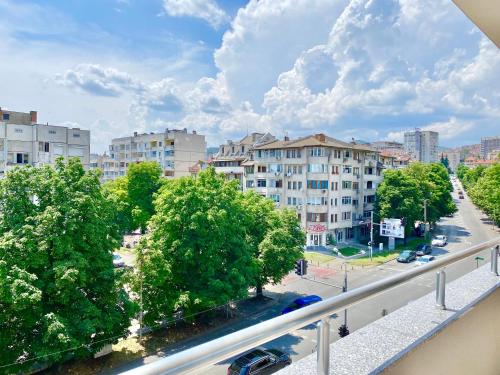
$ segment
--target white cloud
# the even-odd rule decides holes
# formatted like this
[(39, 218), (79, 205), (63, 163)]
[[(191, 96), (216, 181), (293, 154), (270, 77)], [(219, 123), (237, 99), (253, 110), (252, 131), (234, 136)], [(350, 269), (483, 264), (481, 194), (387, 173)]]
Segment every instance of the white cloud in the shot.
[(229, 21), (229, 17), (222, 8), (220, 8), (214, 0), (164, 0), (163, 3), (164, 9), (167, 14), (174, 17), (181, 17), (185, 16), (198, 18), (206, 21), (214, 28), (218, 28)]
[[(474, 129), (474, 123), (471, 121), (461, 120), (455, 117), (451, 117), (448, 121), (440, 122), (436, 122), (423, 126), (419, 127), (420, 130), (427, 131), (435, 131), (439, 133), (440, 140), (445, 140), (449, 141), (460, 137), (465, 133), (467, 133)], [(389, 132), (384, 139), (397, 141), (402, 142), (404, 139), (404, 133), (407, 131), (413, 131), (414, 129), (409, 128), (403, 131)]]

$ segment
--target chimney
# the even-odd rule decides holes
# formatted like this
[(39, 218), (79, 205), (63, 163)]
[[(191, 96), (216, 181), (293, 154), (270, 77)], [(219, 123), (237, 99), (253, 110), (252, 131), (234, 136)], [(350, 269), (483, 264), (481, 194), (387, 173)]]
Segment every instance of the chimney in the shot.
[(31, 124), (36, 124), (37, 122), (37, 111), (30, 111)]
[(326, 139), (324, 134), (320, 133), (319, 134), (315, 134), (314, 136), (317, 140), (321, 142), (325, 142)]

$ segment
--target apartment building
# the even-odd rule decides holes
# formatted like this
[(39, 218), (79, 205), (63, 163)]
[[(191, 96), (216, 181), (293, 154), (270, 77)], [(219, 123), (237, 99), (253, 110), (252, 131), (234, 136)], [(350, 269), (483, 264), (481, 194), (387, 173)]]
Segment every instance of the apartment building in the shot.
[(494, 151), (499, 150), (500, 150), (500, 136), (496, 136), (492, 137), (485, 137), (481, 138), (480, 154), (481, 154), (482, 159), (488, 159), (488, 154)]
[(259, 133), (255, 132), (246, 136), (238, 142), (233, 142), (232, 140), (228, 140), (226, 144), (220, 145), (217, 153), (213, 155), (212, 159), (210, 161), (210, 165), (214, 166), (216, 171), (225, 175), (228, 180), (235, 179), (239, 181), (242, 188), (243, 188), (243, 183), (244, 167), (242, 164), (246, 160), (252, 158), (252, 153), (255, 146), (274, 140), (276, 140), (274, 136), (268, 133)]
[(109, 149), (110, 154), (108, 164), (104, 164), (103, 175), (105, 180), (115, 179), (116, 177), (124, 176), (130, 163), (138, 163), (144, 161), (157, 161), (163, 170), (163, 177), (179, 177), (191, 175), (190, 168), (197, 162), (201, 160), (205, 160), (206, 154), (206, 147), (205, 136), (197, 134), (196, 131), (188, 134), (187, 129), (180, 130), (174, 129), (167, 129), (162, 133), (150, 133), (138, 134), (136, 131), (132, 136), (113, 139)]
[(24, 165), (40, 166), (46, 164), (52, 165), (59, 156), (66, 158), (73, 157), (79, 158), (86, 169), (89, 165), (90, 147), (90, 131), (74, 128), (37, 123), (37, 111), (27, 113), (2, 110), (0, 107), (0, 178), (7, 171), (15, 166)]
[(426, 163), (430, 163), (439, 161), (438, 154), (439, 136), (437, 132), (431, 131), (421, 131), (419, 128), (414, 131), (404, 133), (404, 149), (410, 155), (413, 160), (420, 161)]
[(375, 191), (382, 178), (383, 165), (379, 159), (379, 152), (368, 146), (343, 142), (322, 134), (317, 134), (293, 140), (288, 139), (271, 141), (264, 144), (254, 146), (253, 158), (244, 162), (244, 189), (252, 189), (274, 201), (276, 205), (295, 209), (302, 226), (307, 233), (307, 246), (325, 246), (329, 237), (340, 243), (351, 239), (365, 239), (369, 234), (369, 220), (375, 198)]
[(400, 151), (404, 151), (404, 145), (401, 143), (394, 141), (375, 141), (370, 143), (370, 146), (380, 151), (393, 151), (391, 150)]

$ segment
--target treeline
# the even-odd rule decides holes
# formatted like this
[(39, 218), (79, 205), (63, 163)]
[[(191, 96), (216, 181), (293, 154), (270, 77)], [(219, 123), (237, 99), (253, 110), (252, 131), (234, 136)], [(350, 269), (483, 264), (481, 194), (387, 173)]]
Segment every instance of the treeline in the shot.
[(500, 226), (500, 163), (496, 163), (488, 167), (478, 166), (474, 168), (469, 168), (462, 164), (457, 168), (457, 175), (472, 201), (476, 205), (482, 210), (494, 221), (497, 226)]
[[(59, 159), (54, 167), (22, 167), (10, 171), (0, 183), (0, 373), (18, 373), (34, 368), (38, 364), (52, 364), (74, 358), (90, 357), (105, 345), (127, 336), (131, 319), (137, 316), (139, 308), (138, 301), (130, 296), (142, 294), (145, 323), (151, 325), (170, 320), (174, 314), (185, 316), (247, 296), (249, 288), (255, 287), (260, 293), (264, 284), (279, 282), (294, 266), (296, 260), (302, 257), (305, 236), (293, 211), (275, 209), (273, 202), (254, 193), (242, 193), (235, 182), (227, 181), (210, 167), (195, 178), (188, 177), (172, 180), (161, 179), (161, 170), (156, 163), (133, 164), (123, 178), (101, 185), (97, 171), (85, 171), (77, 158), (66, 163)], [(124, 232), (140, 228), (145, 234), (137, 249), (138, 268), (130, 273), (114, 270), (111, 253), (120, 246)], [(134, 293), (125, 292), (126, 283)]]
[(441, 163), (426, 164), (422, 163), (412, 163), (407, 168), (385, 171), (383, 180), (376, 190), (375, 210), (376, 220), (384, 218), (405, 218), (405, 235), (410, 235), (414, 227), (416, 221), (424, 221), (424, 201), (427, 202), (427, 221), (432, 224), (437, 222), (442, 217), (454, 213), (457, 209), (451, 195), (453, 187), (449, 179), (447, 168)]

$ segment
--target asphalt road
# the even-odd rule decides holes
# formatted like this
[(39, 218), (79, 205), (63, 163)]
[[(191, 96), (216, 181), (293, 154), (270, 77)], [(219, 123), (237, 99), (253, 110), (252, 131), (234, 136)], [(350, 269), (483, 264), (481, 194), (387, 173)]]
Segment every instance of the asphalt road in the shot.
[[(162, 357), (214, 339), (280, 315), (280, 310), (299, 295), (316, 294), (324, 298), (332, 297), (341, 293), (341, 289), (316, 282), (320, 282), (342, 286), (344, 275), (342, 270), (325, 270), (323, 276), (315, 281), (292, 276), (288, 277), (284, 283), (266, 288), (266, 293), (276, 299), (278, 303), (272, 307), (247, 319), (211, 332), (204, 336), (191, 340), (185, 345), (169, 350), (162, 351), (161, 355), (148, 357), (120, 368), (121, 371), (154, 361)], [(433, 248), (433, 255), (440, 257), (499, 236), (500, 232), (486, 218), (467, 198), (459, 200), (455, 190), (453, 194), (459, 210), (453, 217), (442, 219), (433, 234), (445, 234), (448, 238), (448, 244), (443, 248)], [(435, 272), (430, 272), (382, 294), (376, 296), (349, 309), (347, 324), (351, 332), (372, 322), (379, 318), (384, 310), (391, 312), (413, 300), (433, 291), (435, 287)], [(297, 361), (315, 351), (316, 345), (316, 328), (313, 324), (267, 343), (263, 347), (280, 349), (290, 354), (293, 361)], [(348, 279), (349, 289), (361, 286), (416, 266), (415, 263), (403, 264), (392, 261), (380, 266), (348, 271)], [(476, 261), (471, 257), (447, 267), (447, 281), (454, 280), (476, 268)], [(227, 374), (227, 368), (233, 359), (193, 372), (193, 374), (214, 375)], [(344, 315), (342, 311), (332, 320), (331, 341), (339, 340), (338, 327), (343, 323)], [(489, 253), (485, 250), (481, 255), (489, 263)]]

